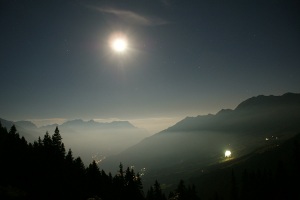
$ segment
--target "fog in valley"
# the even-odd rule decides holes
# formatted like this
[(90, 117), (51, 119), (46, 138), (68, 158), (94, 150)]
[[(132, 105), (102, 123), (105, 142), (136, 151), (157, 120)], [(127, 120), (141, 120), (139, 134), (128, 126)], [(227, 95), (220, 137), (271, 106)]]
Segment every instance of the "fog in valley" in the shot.
[(0, 0), (0, 84), (1, 88), (0, 109), (0, 200), (234, 200), (289, 200), (300, 199), (299, 187), (300, 169), (300, 0), (235, 0), (231, 1), (127, 0)]
[(38, 137), (43, 138), (47, 131), (52, 136), (56, 127), (58, 127), (66, 149), (71, 149), (75, 156), (80, 156), (86, 165), (90, 164), (95, 159), (98, 163), (109, 156), (117, 154), (123, 151), (129, 147), (139, 142), (146, 137), (151, 136), (145, 129), (137, 128), (127, 121), (102, 122), (98, 122), (91, 120), (87, 121), (79, 120), (74, 120), (68, 121), (60, 125), (56, 124), (44, 126), (38, 128), (33, 123), (26, 121), (11, 122), (2, 120), (1, 122), (9, 129), (14, 124), (16, 125), (20, 135), (25, 137), (31, 143), (38, 140)]

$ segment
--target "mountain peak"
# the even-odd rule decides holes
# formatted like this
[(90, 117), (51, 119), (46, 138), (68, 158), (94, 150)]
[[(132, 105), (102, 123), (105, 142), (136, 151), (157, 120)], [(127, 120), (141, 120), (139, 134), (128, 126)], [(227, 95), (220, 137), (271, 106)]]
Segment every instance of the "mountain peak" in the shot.
[(13, 123), (15, 123), (15, 125), (20, 126), (24, 128), (32, 129), (36, 129), (37, 127), (35, 124), (30, 121), (18, 121)]
[(270, 96), (261, 95), (257, 95), (259, 96), (252, 97), (244, 101), (237, 106), (235, 110), (240, 110), (253, 108), (252, 109), (263, 107), (276, 107), (282, 105), (294, 105), (299, 104), (300, 100), (300, 94), (292, 93), (286, 93), (280, 96), (268, 95)]
[(228, 114), (230, 113), (234, 110), (231, 109), (222, 109), (215, 115), (219, 115)]
[(122, 128), (137, 128), (130, 123), (131, 122), (125, 121), (121, 121), (103, 122), (98, 122), (94, 120), (85, 121), (81, 119), (74, 119), (76, 120), (71, 120), (66, 122), (61, 125), (64, 127), (70, 127), (68, 128), (75, 127), (86, 127), (84, 128), (91, 127), (101, 129), (105, 129)]
[[(250, 130), (255, 131), (260, 128), (263, 127), (270, 130), (274, 127), (279, 127), (278, 129), (285, 129), (289, 126), (298, 128), (296, 121), (300, 118), (298, 112), (300, 109), (300, 94), (290, 93), (285, 93), (284, 95), (278, 96), (271, 95), (269, 96), (260, 95), (248, 99), (239, 104), (235, 110), (227, 109), (223, 109), (214, 115), (208, 115), (193, 117), (188, 117), (176, 123), (174, 126), (170, 127), (161, 133), (172, 132), (209, 130), (218, 131), (223, 131), (236, 132), (240, 131), (245, 132)], [(279, 123), (275, 126), (274, 123), (275, 121)], [(260, 123), (260, 127), (256, 126)]]

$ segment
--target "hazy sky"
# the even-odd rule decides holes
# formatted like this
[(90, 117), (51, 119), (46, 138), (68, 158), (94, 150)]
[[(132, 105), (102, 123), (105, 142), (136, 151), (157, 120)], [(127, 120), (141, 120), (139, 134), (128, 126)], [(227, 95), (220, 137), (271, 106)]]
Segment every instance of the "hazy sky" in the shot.
[[(0, 117), (8, 120), (33, 119), (37, 122), (46, 122), (54, 118), (62, 121), (66, 119), (116, 119), (131, 120), (145, 127), (153, 126), (157, 123), (156, 129), (169, 125), (186, 116), (192, 116), (216, 112), (223, 108), (234, 108), (242, 101), (250, 97), (260, 95), (280, 95), (287, 92), (300, 92), (300, 5), (298, 0), (285, 0), (281, 1), (271, 0), (204, 1), (198, 0), (90, 0), (0, 0), (0, 56), (1, 80)], [(128, 50), (121, 55), (111, 50), (109, 40), (113, 34), (122, 34), (128, 38)]]

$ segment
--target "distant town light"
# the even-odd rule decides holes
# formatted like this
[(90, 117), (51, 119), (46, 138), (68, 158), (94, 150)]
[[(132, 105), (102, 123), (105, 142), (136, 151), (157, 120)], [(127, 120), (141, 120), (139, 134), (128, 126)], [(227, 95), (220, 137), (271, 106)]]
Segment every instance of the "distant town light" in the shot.
[(231, 157), (231, 151), (227, 150), (225, 152), (225, 157), (227, 157), (227, 158)]

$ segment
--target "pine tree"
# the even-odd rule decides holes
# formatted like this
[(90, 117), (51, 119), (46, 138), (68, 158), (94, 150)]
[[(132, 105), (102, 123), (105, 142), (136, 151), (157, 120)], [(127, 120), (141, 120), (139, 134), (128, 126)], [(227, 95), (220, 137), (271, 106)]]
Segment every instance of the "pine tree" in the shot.
[(143, 185), (142, 182), (141, 177), (139, 173), (137, 173), (135, 177), (135, 180), (136, 190), (139, 196), (139, 198), (144, 199)]
[(139, 174), (135, 175), (133, 168), (130, 169), (129, 166), (126, 170), (124, 179), (125, 181), (125, 189), (126, 197), (132, 199), (137, 200), (144, 199), (143, 197), (143, 193), (141, 180)]
[(119, 169), (118, 173), (119, 171), (119, 176), (123, 178), (124, 176), (123, 166), (121, 162), (119, 165)]
[(73, 154), (71, 149), (69, 149), (67, 154), (65, 158), (67, 163), (71, 165), (72, 163), (73, 165), (74, 159)]
[(232, 200), (237, 200), (238, 198), (238, 191), (237, 184), (235, 176), (233, 169), (232, 168), (231, 179), (231, 189), (230, 193), (231, 197)]
[(252, 198), (249, 189), (250, 191), (250, 187), (249, 182), (250, 184), (249, 178), (251, 177), (249, 177), (247, 169), (245, 169), (242, 175), (242, 185), (241, 198), (247, 200), (247, 199), (251, 199)]
[(17, 135), (17, 130), (15, 125), (13, 125), (10, 129), (9, 134), (15, 135), (16, 133)]
[(56, 128), (53, 135), (52, 136), (52, 144), (55, 150), (59, 154), (63, 157), (65, 154), (65, 148), (63, 143), (62, 142), (62, 138), (59, 132), (59, 130), (57, 126), (56, 127)]
[(165, 196), (162, 191), (161, 186), (157, 180), (156, 180), (154, 184), (154, 199), (157, 200), (164, 200), (166, 199)]
[(193, 200), (199, 200), (200, 199), (197, 195), (196, 188), (194, 184), (192, 186), (188, 186), (187, 192), (188, 194), (188, 199)]
[(125, 185), (124, 174), (123, 167), (122, 163), (120, 163), (118, 172), (113, 178), (113, 193), (114, 199), (123, 199), (125, 194)]
[(48, 130), (44, 136), (43, 140), (42, 140), (44, 147), (48, 147), (52, 146), (52, 140), (50, 136)]
[(87, 180), (88, 187), (89, 193), (90, 196), (99, 195), (100, 195), (101, 183), (101, 173), (98, 166), (97, 165), (95, 161), (93, 161), (87, 168), (86, 170)]
[(180, 180), (180, 181), (176, 190), (177, 193), (179, 197), (178, 199), (181, 200), (182, 198), (182, 200), (186, 199), (186, 196), (187, 190), (183, 180)]
[(155, 200), (154, 195), (154, 190), (152, 185), (149, 190), (147, 192), (146, 199), (149, 200)]

